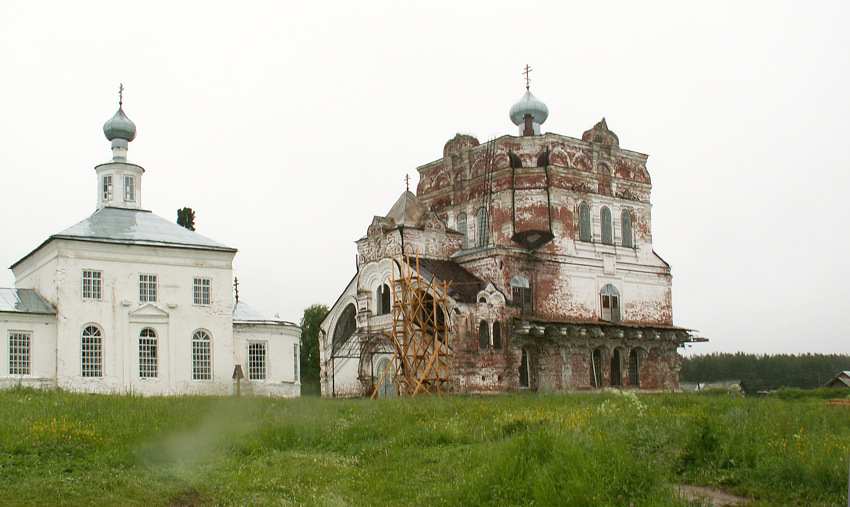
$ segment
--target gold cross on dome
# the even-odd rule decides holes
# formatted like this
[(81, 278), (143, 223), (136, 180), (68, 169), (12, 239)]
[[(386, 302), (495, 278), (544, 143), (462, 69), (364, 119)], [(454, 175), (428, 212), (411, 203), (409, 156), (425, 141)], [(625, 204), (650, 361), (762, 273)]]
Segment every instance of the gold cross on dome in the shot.
[(530, 80), (529, 73), (534, 69), (531, 69), (529, 65), (526, 65), (523, 74), (525, 74), (526, 84), (526, 89), (529, 90), (530, 86)]

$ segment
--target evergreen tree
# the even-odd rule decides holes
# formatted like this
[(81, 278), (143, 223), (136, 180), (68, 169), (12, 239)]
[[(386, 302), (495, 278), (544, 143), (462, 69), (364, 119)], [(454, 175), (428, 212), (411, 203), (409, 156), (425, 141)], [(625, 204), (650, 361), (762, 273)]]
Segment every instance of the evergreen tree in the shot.
[(195, 231), (194, 223), (195, 219), (195, 213), (190, 207), (186, 207), (177, 210), (177, 224), (192, 231)]
[(320, 324), (329, 311), (328, 306), (321, 304), (314, 304), (305, 309), (300, 323), (301, 329), (301, 352), (300, 356), (302, 395), (311, 396), (316, 396), (320, 395), (319, 377), (320, 373), (319, 352), (319, 342)]

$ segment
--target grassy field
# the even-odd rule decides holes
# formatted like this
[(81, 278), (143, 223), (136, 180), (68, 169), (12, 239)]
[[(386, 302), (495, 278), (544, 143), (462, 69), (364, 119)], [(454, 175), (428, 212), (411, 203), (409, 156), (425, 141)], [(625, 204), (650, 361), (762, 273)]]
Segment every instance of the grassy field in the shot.
[(757, 499), (756, 505), (846, 505), (850, 446), (850, 407), (826, 407), (823, 393), (786, 392), (767, 399), (750, 399), (729, 395), (639, 395), (619, 393), (365, 400), (226, 398), (200, 397), (150, 398), (13, 390), (0, 392), (0, 505), (481, 505), (690, 505), (677, 498), (674, 484), (708, 485)]

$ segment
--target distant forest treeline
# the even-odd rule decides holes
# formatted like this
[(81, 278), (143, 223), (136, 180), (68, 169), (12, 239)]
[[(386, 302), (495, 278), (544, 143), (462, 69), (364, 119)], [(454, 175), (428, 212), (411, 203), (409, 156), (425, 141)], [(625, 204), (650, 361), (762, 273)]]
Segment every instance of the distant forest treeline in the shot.
[(765, 355), (747, 354), (739, 352), (734, 354), (726, 353), (718, 353), (684, 357), (680, 377), (680, 382), (700, 382), (739, 379), (743, 382), (747, 390), (751, 392), (777, 389), (781, 387), (793, 387), (805, 389), (819, 388), (841, 371), (850, 370), (850, 355), (827, 354), (781, 355)]

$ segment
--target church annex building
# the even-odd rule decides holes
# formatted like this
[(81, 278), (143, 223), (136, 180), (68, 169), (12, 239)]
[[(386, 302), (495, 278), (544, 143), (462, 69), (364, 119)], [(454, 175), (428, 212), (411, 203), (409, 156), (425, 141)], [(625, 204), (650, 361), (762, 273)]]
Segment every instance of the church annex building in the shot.
[(104, 126), (104, 132), (112, 147), (112, 160), (97, 166), (97, 206), (93, 215), (49, 238), (11, 266), (15, 279), (15, 288), (0, 288), (0, 333), (8, 342), (0, 350), (0, 386), (17, 385), (100, 393), (134, 393), (146, 395), (201, 394), (231, 394), (239, 376), (242, 392), (280, 396), (300, 396), (299, 348), (300, 328), (294, 324), (259, 313), (233, 297), (232, 263), (237, 250), (216, 242), (141, 208), (143, 167), (127, 161), (128, 143), (135, 138), (136, 127), (120, 108)]
[(518, 137), (506, 135), (482, 144), (475, 137), (459, 134), (445, 144), (442, 158), (417, 168), (420, 178), (416, 193), (405, 191), (386, 216), (376, 216), (357, 243), (358, 269), (323, 321), (320, 340), (322, 393), (326, 396), (395, 396), (399, 390), (388, 379), (399, 378), (392, 339), (397, 278), (416, 257), (420, 276), (449, 286), (438, 321), (445, 321), (447, 331), (438, 341), (448, 340), (449, 391), (469, 393), (531, 390), (554, 391), (599, 389), (609, 387), (648, 390), (678, 390), (681, 357), (677, 350), (687, 342), (704, 340), (673, 324), (670, 266), (653, 250), (650, 215), (651, 180), (646, 166), (647, 155), (621, 148), (618, 137), (603, 119), (578, 139), (540, 131), (549, 109), (528, 91), (510, 111), (510, 118), (519, 129)]

